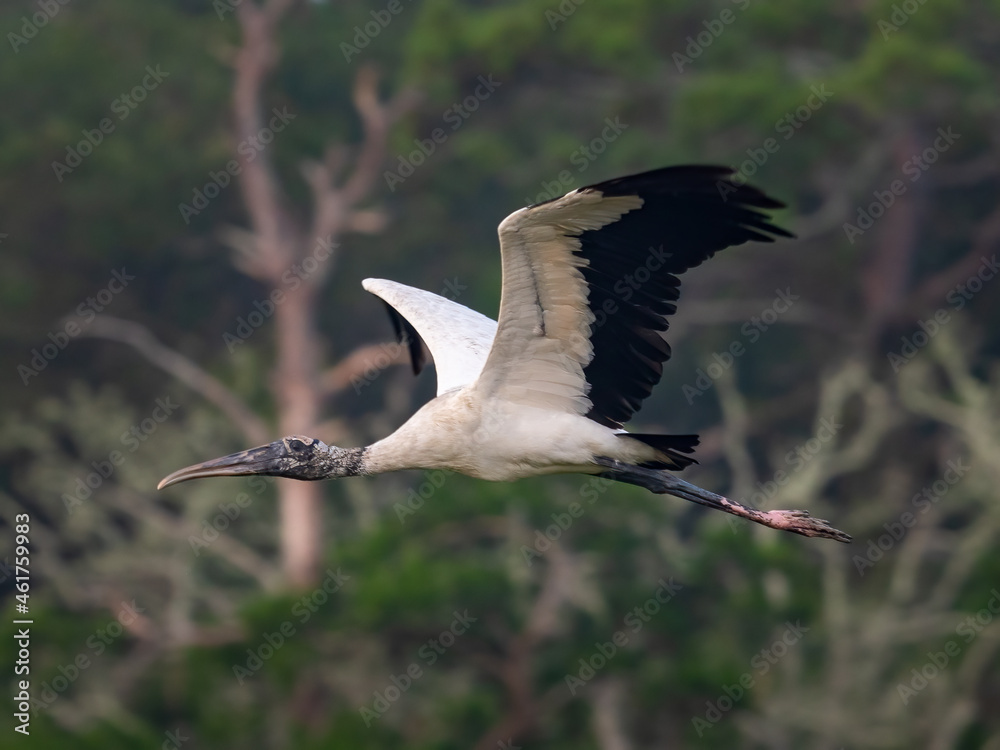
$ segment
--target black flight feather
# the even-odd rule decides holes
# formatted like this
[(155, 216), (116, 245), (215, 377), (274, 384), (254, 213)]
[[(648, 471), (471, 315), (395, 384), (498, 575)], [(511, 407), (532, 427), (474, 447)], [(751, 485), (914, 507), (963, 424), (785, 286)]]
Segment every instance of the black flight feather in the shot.
[(382, 300), (390, 319), (398, 342), (408, 347), (413, 372), (416, 376), (421, 372), (427, 361), (426, 346), (414, 327), (387, 302)]
[(772, 242), (775, 236), (792, 237), (789, 232), (773, 224), (765, 211), (785, 205), (755, 188), (735, 181), (732, 168), (716, 166), (677, 166), (611, 180), (580, 189), (608, 196), (638, 196), (644, 203), (599, 229), (569, 233), (580, 240), (579, 254), (589, 262), (580, 269), (588, 286), (588, 303), (596, 318), (590, 329), (594, 356), (584, 369), (592, 407), (587, 416), (601, 424), (616, 428), (628, 421), (661, 378), (663, 363), (670, 358), (670, 348), (663, 337), (679, 298), (680, 274), (699, 265), (721, 249), (749, 241)]

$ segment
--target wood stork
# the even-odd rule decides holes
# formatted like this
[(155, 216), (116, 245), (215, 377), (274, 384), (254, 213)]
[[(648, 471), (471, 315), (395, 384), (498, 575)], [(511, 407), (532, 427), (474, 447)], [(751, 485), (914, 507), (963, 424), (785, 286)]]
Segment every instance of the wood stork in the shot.
[(669, 494), (777, 529), (846, 542), (851, 537), (801, 510), (757, 510), (692, 485), (669, 473), (692, 464), (697, 435), (630, 434), (622, 428), (658, 382), (671, 350), (663, 336), (679, 297), (680, 275), (728, 246), (793, 236), (773, 224), (765, 211), (784, 205), (736, 179), (731, 168), (706, 166), (675, 166), (603, 182), (512, 213), (499, 226), (503, 284), (498, 323), (442, 296), (386, 280), (366, 279), (363, 286), (388, 304), (396, 330), (409, 340), (415, 371), (420, 372), (424, 342), (436, 365), (437, 395), (391, 435), (367, 447), (339, 448), (312, 437), (294, 436), (176, 471), (160, 481), (159, 488), (199, 477), (259, 474), (309, 480), (373, 474), (406, 469), (445, 469), (488, 480), (506, 481), (540, 474), (578, 472), (638, 485), (655, 493)]

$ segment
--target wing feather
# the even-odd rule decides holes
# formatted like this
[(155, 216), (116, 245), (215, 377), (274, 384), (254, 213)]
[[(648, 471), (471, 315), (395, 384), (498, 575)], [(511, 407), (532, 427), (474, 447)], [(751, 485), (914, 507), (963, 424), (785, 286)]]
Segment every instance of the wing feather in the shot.
[[(369, 278), (362, 282), (363, 288), (379, 297), (399, 314), (400, 320), (392, 319), (398, 337), (409, 346), (414, 371), (418, 373), (423, 363), (420, 339), (425, 343), (434, 360), (437, 376), (437, 395), (477, 380), (492, 344), (497, 325), (495, 321), (458, 303), (436, 294), (388, 280)], [(419, 335), (415, 340), (413, 332)]]
[(774, 236), (792, 236), (761, 211), (784, 205), (756, 189), (733, 181), (733, 170), (724, 167), (686, 166), (660, 169), (579, 189), (559, 198), (514, 212), (499, 225), (504, 282), (496, 337), (476, 386), (487, 395), (556, 410), (584, 414), (602, 424), (618, 428), (631, 417), (659, 380), (671, 350), (663, 336), (679, 297), (679, 275), (726, 247), (750, 241), (772, 242)]

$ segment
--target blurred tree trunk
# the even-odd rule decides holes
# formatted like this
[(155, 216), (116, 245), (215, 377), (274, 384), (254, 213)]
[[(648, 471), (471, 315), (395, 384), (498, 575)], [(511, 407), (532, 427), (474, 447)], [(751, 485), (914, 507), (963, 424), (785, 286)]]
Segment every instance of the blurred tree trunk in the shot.
[[(352, 168), (340, 186), (336, 181), (346, 162), (345, 147), (328, 148), (324, 162), (303, 164), (303, 173), (313, 192), (314, 208), (311, 227), (294, 219), (273, 168), (269, 147), (236, 150), (240, 166), (239, 181), (250, 218), (251, 232), (230, 231), (226, 238), (238, 252), (237, 263), (243, 271), (270, 287), (276, 337), (276, 376), (270, 381), (278, 409), (281, 435), (310, 434), (319, 420), (324, 393), (320, 385), (319, 341), (315, 322), (318, 291), (334, 264), (338, 237), (346, 231), (378, 232), (384, 224), (381, 212), (355, 208), (371, 191), (383, 162), (387, 132), (393, 120), (408, 106), (409, 97), (401, 97), (384, 106), (378, 99), (376, 75), (369, 69), (360, 69), (353, 98), (365, 128), (364, 141)], [(270, 0), (261, 6), (246, 1), (238, 6), (237, 13), (243, 34), (243, 44), (236, 54), (233, 102), (236, 143), (269, 143), (259, 136), (276, 122), (261, 102), (264, 83), (280, 57), (275, 41), (276, 26), (295, 0)], [(321, 488), (315, 483), (281, 480), (278, 484), (280, 511), (282, 564), (287, 583), (300, 588), (316, 580), (322, 549)], [(294, 119), (294, 113), (285, 113), (285, 119)]]
[[(310, 434), (320, 417), (321, 398), (318, 387), (318, 339), (314, 325), (316, 296), (314, 285), (305, 285), (286, 297), (286, 301), (275, 309), (278, 367), (278, 375), (273, 385), (279, 409), (281, 435)], [(288, 582), (296, 586), (305, 586), (315, 580), (321, 556), (322, 538), (321, 488), (317, 483), (285, 480), (278, 483), (280, 511), (282, 563)]]
[[(922, 216), (920, 205), (924, 182), (910, 189), (898, 177), (881, 192), (890, 194), (893, 201), (885, 211), (885, 217), (880, 222), (871, 258), (863, 273), (862, 284), (866, 304), (868, 337), (872, 345), (878, 342), (887, 327), (898, 324), (912, 274), (913, 257), (917, 247)], [(891, 141), (893, 160), (892, 175), (904, 175), (907, 163), (921, 150), (922, 145), (915, 128), (907, 119), (900, 123)], [(891, 188), (896, 184), (904, 185), (902, 194)]]

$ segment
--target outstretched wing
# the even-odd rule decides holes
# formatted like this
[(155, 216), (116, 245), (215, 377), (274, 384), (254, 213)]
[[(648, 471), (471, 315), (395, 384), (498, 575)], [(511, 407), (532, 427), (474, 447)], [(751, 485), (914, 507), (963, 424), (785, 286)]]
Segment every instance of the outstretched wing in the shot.
[(495, 321), (458, 303), (433, 293), (388, 280), (369, 278), (362, 282), (364, 288), (382, 299), (398, 313), (392, 315), (394, 328), (401, 341), (409, 345), (414, 371), (419, 372), (424, 363), (420, 339), (426, 344), (434, 360), (437, 374), (437, 395), (470, 383), (479, 376), (491, 348), (497, 325)]
[(609, 427), (620, 427), (637, 410), (659, 380), (671, 350), (663, 336), (679, 295), (679, 274), (698, 265), (723, 248), (751, 240), (772, 242), (772, 235), (791, 236), (760, 210), (784, 205), (756, 189), (733, 181), (733, 170), (724, 167), (684, 166), (660, 169), (579, 189), (562, 197), (515, 211), (499, 225), (503, 278), (498, 330), (477, 387), (484, 393), (531, 405), (581, 414)]

